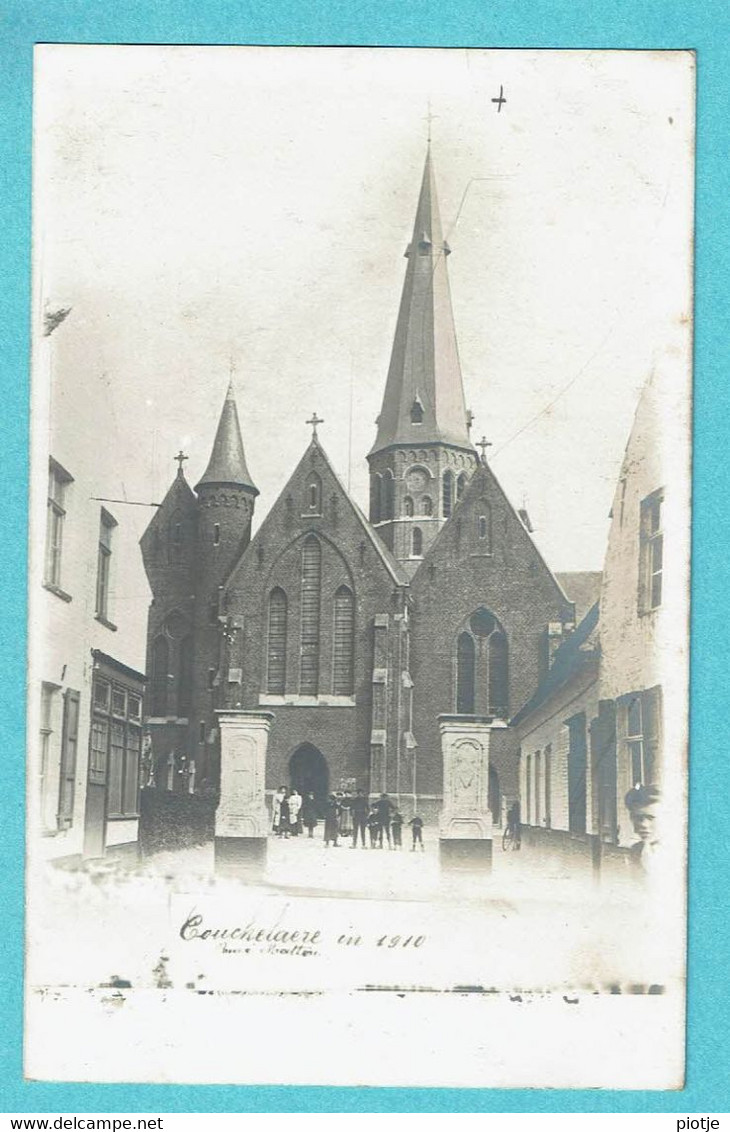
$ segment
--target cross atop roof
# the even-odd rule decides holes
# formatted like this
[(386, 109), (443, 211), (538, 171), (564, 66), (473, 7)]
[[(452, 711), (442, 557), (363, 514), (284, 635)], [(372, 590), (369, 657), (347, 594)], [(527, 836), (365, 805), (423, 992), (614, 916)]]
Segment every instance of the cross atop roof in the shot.
[(316, 410), (310, 419), (304, 422), (312, 426), (313, 431), (312, 435), (313, 439), (317, 439), (317, 425), (324, 423), (323, 419), (318, 417)]
[(477, 447), (481, 449), (481, 462), (486, 465), (486, 449), (491, 446), (492, 446), (492, 442), (488, 441), (484, 435), (481, 440), (477, 443)]
[(178, 463), (178, 469), (179, 473), (182, 473), (183, 467), (183, 462), (188, 460), (188, 456), (183, 453), (182, 448), (174, 458)]

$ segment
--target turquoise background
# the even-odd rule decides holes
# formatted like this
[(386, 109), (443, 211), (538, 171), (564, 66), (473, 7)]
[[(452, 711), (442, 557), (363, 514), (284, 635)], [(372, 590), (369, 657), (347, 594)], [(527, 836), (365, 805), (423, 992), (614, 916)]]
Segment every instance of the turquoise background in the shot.
[[(6, 987), (0, 1005), (4, 1023), (0, 1035), (0, 1108), (6, 1112), (270, 1112), (427, 1111), (726, 1112), (730, 1062), (729, 823), (728, 816), (727, 668), (728, 444), (728, 294), (730, 290), (730, 225), (728, 215), (730, 4), (725, 0), (706, 0), (702, 3), (636, 0), (504, 0), (501, 4), (476, 0), (330, 1), (288, 0), (270, 4), (222, 0), (7, 0), (0, 2), (0, 350), (3, 402), (0, 429), (4, 491), (0, 498), (0, 597), (2, 637), (0, 668), (5, 707), (0, 716), (0, 748), (5, 760), (4, 783), (0, 964)], [(692, 48), (698, 51), (698, 92), (693, 599), (689, 1019), (687, 1087), (680, 1093), (538, 1090), (376, 1089), (38, 1084), (22, 1082), (22, 1019), (23, 833), (30, 242), (32, 45), (43, 42), (259, 44), (605, 48)]]

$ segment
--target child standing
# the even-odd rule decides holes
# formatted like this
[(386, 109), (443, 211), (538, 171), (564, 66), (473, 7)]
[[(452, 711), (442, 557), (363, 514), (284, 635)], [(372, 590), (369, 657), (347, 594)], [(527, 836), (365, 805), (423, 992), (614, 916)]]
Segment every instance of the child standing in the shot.
[(393, 839), (393, 848), (402, 848), (402, 837), (403, 815), (396, 809), (391, 818), (391, 828)]
[(422, 818), (415, 816), (407, 823), (411, 826), (412, 832), (412, 851), (415, 851), (417, 843), (419, 844), (422, 851), (424, 851), (424, 847), (422, 835), (423, 826), (424, 824)]

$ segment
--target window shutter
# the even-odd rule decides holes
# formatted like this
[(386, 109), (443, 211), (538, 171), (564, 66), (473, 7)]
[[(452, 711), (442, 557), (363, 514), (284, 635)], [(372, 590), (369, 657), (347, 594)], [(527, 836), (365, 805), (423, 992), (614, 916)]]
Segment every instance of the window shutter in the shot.
[(69, 829), (73, 823), (73, 814), (78, 737), (78, 727), (80, 692), (68, 688), (64, 694), (63, 723), (61, 755), (58, 822), (59, 829)]
[(333, 673), (333, 691), (335, 695), (352, 695), (354, 688), (354, 602), (353, 593), (344, 585), (335, 593), (334, 614), (334, 650)]

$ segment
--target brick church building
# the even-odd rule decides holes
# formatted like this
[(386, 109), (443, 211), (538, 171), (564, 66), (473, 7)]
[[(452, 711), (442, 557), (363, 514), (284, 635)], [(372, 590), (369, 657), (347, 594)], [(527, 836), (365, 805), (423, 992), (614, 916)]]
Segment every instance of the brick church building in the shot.
[(149, 615), (147, 724), (159, 778), (194, 763), (194, 787), (215, 786), (220, 769), (216, 709), (267, 710), (273, 714), (267, 758), (267, 794), (291, 783), (323, 800), (329, 790), (363, 788), (373, 793), (386, 791), (433, 821), (440, 811), (442, 762), (438, 717), (444, 713), (493, 717), (489, 799), (494, 820), (500, 823), (507, 804), (518, 795), (518, 743), (508, 720), (530, 699), (548, 666), (550, 651), (575, 624), (575, 609), (540, 554), (523, 517), (512, 506), (485, 459), (471, 441), (450, 298), (447, 263), (450, 252), (441, 228), (431, 154), (426, 158), (377, 436), (369, 453), (370, 499), (368, 519), (346, 492), (319, 439), (314, 415), (312, 439), (275, 504), (254, 532), (251, 528), (258, 491), (249, 470), (233, 390), (228, 390), (206, 472), (193, 490), (181, 468), (140, 542), (153, 597)]

